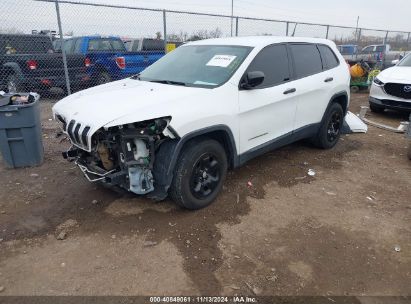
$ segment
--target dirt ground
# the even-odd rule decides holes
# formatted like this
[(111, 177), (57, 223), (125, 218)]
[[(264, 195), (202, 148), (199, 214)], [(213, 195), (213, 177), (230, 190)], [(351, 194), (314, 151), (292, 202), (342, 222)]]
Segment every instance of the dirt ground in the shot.
[[(406, 158), (407, 142), (404, 136), (372, 127), (367, 134), (347, 134), (332, 151), (318, 150), (303, 142), (296, 143), (253, 160), (243, 167), (229, 173), (223, 191), (215, 203), (208, 208), (195, 212), (179, 209), (169, 200), (158, 203), (129, 194), (117, 193), (88, 182), (74, 164), (66, 162), (59, 153), (70, 145), (62, 137), (56, 138), (57, 124), (51, 120), (51, 101), (43, 101), (42, 108), (45, 154), (45, 163), (40, 167), (12, 170), (0, 165), (0, 283), (1, 295), (254, 295), (411, 295), (411, 162)], [(369, 114), (370, 118), (395, 126), (408, 117), (389, 111), (383, 115)], [(367, 94), (357, 94), (352, 97), (351, 111), (358, 114), (360, 105), (367, 105)], [(306, 175), (309, 169), (315, 170), (315, 177)], [(62, 232), (67, 234), (64, 240), (56, 239)]]

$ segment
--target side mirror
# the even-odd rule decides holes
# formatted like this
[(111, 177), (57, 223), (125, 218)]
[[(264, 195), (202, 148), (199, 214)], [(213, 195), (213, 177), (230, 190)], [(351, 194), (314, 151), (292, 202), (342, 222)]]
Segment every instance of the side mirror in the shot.
[(265, 76), (263, 72), (259, 71), (250, 71), (252, 72), (247, 72), (247, 73), (243, 78), (240, 84), (240, 88), (244, 90), (249, 90), (263, 83)]

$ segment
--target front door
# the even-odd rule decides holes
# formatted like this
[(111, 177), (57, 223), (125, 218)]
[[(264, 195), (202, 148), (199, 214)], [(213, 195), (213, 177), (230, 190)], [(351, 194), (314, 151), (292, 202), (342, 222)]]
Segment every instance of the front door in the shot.
[(291, 67), (286, 44), (275, 44), (266, 47), (256, 56), (248, 68), (246, 72), (260, 71), (265, 74), (264, 82), (260, 85), (250, 90), (240, 90), (239, 97), (240, 145), (240, 154), (257, 149), (284, 136), (291, 135), (293, 129), (297, 103), (295, 81), (292, 81)]

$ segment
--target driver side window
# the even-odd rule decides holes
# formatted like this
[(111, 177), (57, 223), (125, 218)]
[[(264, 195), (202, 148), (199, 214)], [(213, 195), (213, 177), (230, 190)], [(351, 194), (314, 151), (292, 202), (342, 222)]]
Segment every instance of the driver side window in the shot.
[(260, 51), (251, 63), (246, 72), (250, 72), (259, 71), (263, 72), (265, 76), (263, 83), (256, 87), (256, 89), (266, 88), (281, 84), (290, 80), (291, 77), (287, 50), (287, 46), (283, 44), (278, 44), (272, 45), (266, 47)]

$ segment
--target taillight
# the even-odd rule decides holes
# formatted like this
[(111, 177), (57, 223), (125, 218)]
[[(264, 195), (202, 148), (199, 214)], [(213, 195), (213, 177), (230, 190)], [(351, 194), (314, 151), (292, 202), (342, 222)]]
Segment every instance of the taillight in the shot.
[(91, 61), (90, 58), (85, 58), (84, 62), (85, 66), (85, 67), (89, 67), (91, 65)]
[(116, 61), (117, 66), (121, 69), (125, 69), (126, 65), (125, 58), (123, 57), (116, 57), (115, 61)]
[(38, 65), (38, 62), (35, 60), (29, 60), (25, 63), (27, 63), (27, 67), (31, 70), (33, 70), (37, 69)]

